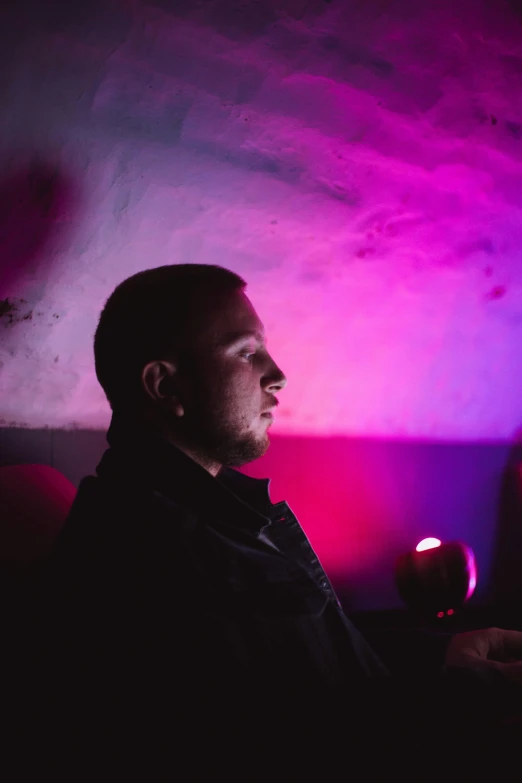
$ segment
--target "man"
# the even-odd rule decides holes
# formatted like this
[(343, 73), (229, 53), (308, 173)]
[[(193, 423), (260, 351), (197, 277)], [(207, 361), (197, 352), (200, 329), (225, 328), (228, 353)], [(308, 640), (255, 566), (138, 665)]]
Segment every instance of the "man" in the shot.
[[(422, 733), (439, 724), (437, 711), (453, 688), (445, 690), (438, 673), (444, 669), (443, 648), (435, 665), (420, 668), (423, 694), (404, 677), (400, 685), (344, 614), (328, 578), (287, 503), (271, 504), (267, 481), (249, 478), (232, 469), (262, 456), (269, 447), (269, 428), (287, 380), (269, 352), (264, 327), (245, 293), (245, 282), (232, 272), (217, 266), (175, 265), (145, 271), (127, 279), (112, 293), (101, 315), (94, 342), (96, 372), (113, 412), (106, 451), (94, 475), (84, 478), (50, 564), (40, 616), (39, 646), (48, 688), (38, 701), (45, 714), (61, 715), (61, 735), (74, 758), (99, 762), (111, 750), (122, 764), (141, 746), (162, 772), (190, 762), (202, 774), (236, 773), (245, 780), (252, 779), (262, 760), (270, 763), (272, 780), (289, 763), (294, 773), (309, 771), (314, 747), (324, 766), (341, 749), (353, 759), (367, 740), (390, 749), (422, 747)], [(491, 630), (454, 638), (449, 644), (445, 664), (493, 673), (495, 677), (522, 681), (519, 663), (507, 662), (522, 655), (522, 634)], [(485, 694), (467, 686), (459, 692)]]

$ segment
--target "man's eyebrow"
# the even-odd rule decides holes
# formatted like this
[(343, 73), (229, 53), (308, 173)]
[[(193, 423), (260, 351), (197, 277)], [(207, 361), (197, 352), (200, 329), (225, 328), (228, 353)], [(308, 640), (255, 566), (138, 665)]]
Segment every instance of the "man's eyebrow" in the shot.
[(266, 337), (258, 331), (251, 330), (249, 331), (241, 331), (227, 334), (222, 341), (222, 345), (225, 347), (230, 347), (246, 339), (254, 339), (261, 344), (266, 344)]

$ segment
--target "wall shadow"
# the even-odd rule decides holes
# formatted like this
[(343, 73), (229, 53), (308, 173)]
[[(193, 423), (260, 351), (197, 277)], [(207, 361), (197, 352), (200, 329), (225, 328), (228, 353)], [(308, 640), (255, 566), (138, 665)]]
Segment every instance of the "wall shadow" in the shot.
[(40, 273), (51, 245), (66, 232), (70, 225), (72, 216), (77, 212), (79, 205), (79, 189), (60, 165), (37, 153), (20, 152), (11, 154), (8, 159), (1, 160), (3, 177), (0, 183), (0, 307), (4, 316), (9, 313), (8, 295), (15, 291), (18, 280)]

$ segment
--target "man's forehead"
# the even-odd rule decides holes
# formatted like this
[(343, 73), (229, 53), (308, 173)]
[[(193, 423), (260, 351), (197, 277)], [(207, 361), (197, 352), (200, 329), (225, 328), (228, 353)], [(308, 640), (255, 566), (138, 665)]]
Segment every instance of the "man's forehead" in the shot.
[(221, 339), (222, 344), (230, 344), (242, 339), (254, 339), (261, 343), (265, 341), (264, 327), (259, 318), (250, 300), (243, 294), (234, 301), (230, 302), (220, 327)]
[(252, 339), (262, 343), (266, 343), (266, 337), (264, 327), (249, 299), (241, 292), (239, 296), (237, 294), (221, 301), (218, 306), (214, 309), (208, 325), (209, 329), (205, 330), (207, 338), (211, 337), (212, 342), (221, 345), (229, 345), (242, 339)]

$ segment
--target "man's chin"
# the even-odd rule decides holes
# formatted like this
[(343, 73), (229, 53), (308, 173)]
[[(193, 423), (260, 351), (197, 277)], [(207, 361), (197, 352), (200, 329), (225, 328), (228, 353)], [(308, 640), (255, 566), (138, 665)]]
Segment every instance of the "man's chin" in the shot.
[(250, 441), (239, 444), (229, 450), (228, 454), (223, 454), (222, 464), (231, 467), (240, 467), (256, 460), (263, 456), (268, 450), (270, 445), (270, 441), (267, 434), (262, 440)]

